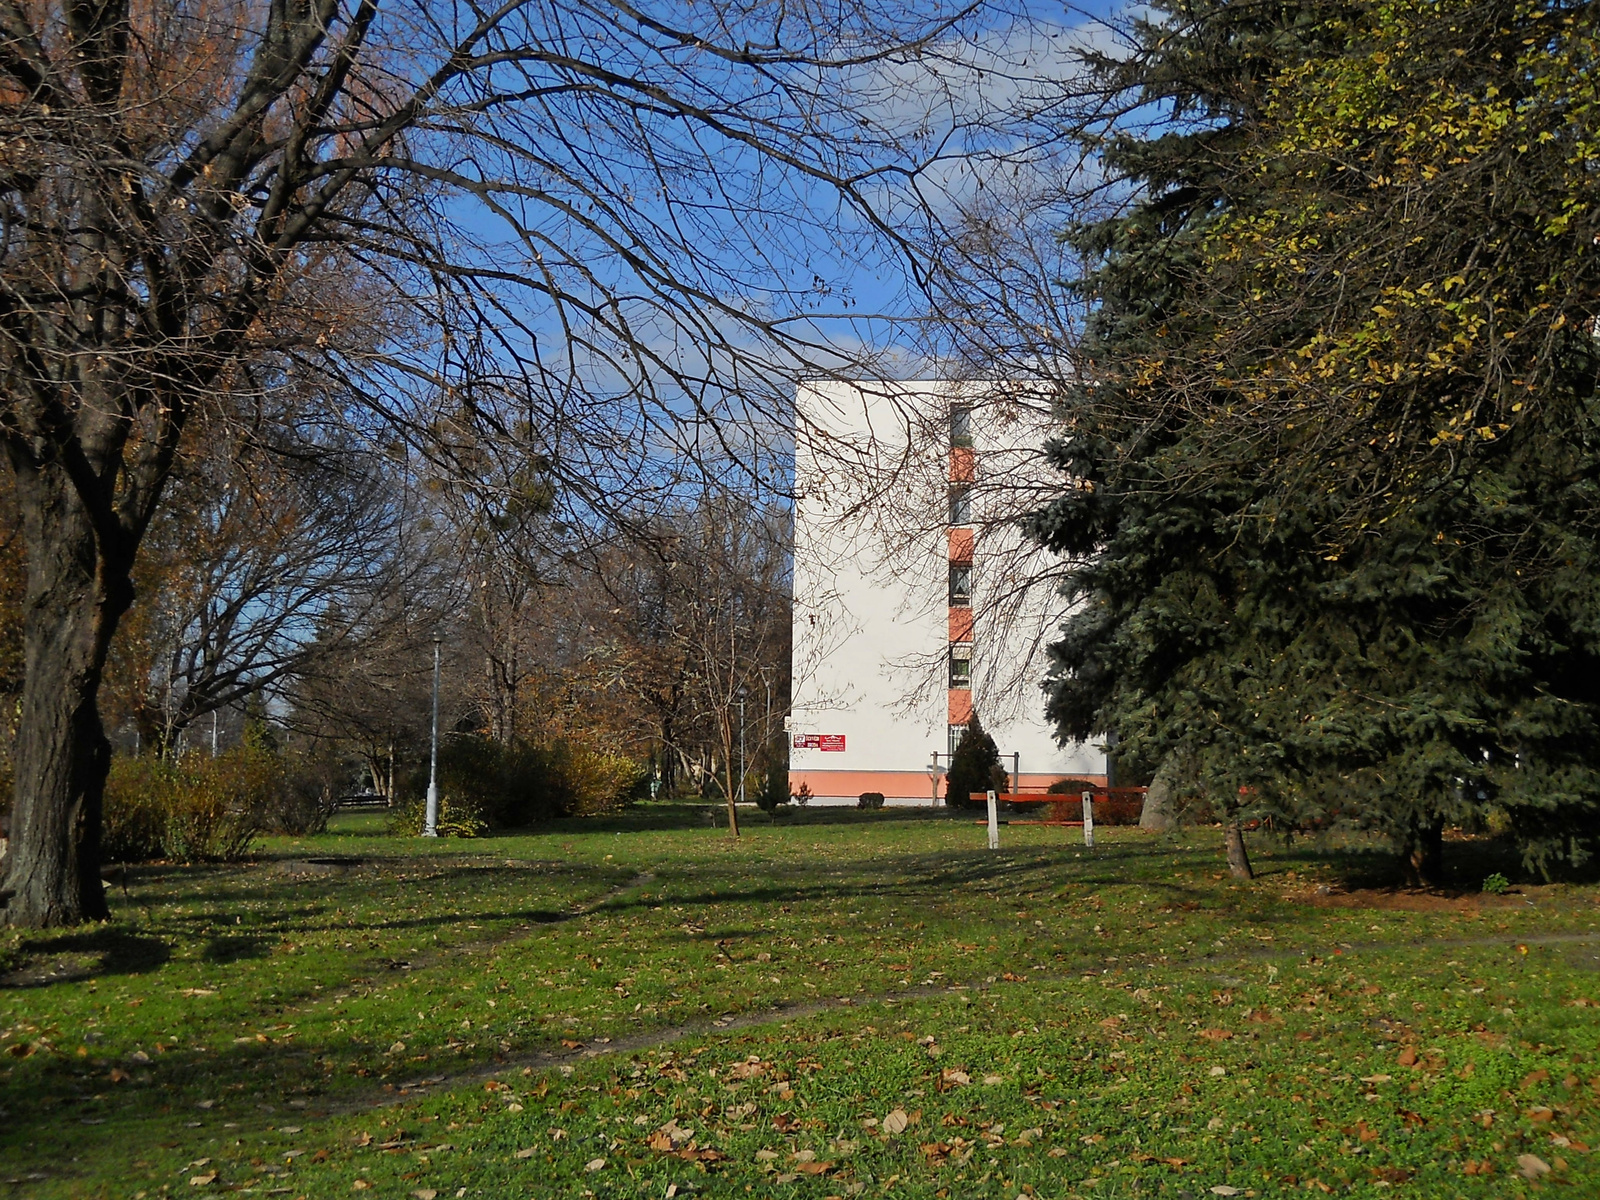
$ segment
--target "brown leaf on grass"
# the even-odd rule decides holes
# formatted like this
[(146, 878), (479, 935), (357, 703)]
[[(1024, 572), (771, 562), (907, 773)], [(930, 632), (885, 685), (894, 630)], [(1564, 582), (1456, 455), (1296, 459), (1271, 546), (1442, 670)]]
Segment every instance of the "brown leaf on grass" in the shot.
[(965, 1086), (971, 1084), (970, 1076), (963, 1070), (956, 1068), (948, 1068), (941, 1071), (940, 1082), (941, 1090), (951, 1087)]
[(1540, 1068), (1531, 1072), (1524, 1077), (1519, 1086), (1524, 1089), (1548, 1081), (1551, 1076), (1547, 1069)]
[(1016, 983), (1027, 982), (1027, 977), (1009, 972), (1004, 972), (1001, 977), (1003, 981)]
[(192, 1176), (188, 1181), (191, 1186), (207, 1186), (214, 1182), (218, 1177), (218, 1172), (214, 1170), (205, 1173)]
[(527, 1147), (516, 1151), (514, 1157), (517, 1159), (527, 1159), (532, 1158), (536, 1152), (536, 1147)]
[(685, 1161), (713, 1163), (725, 1160), (727, 1156), (723, 1152), (711, 1147), (697, 1147), (691, 1143), (689, 1147), (676, 1152), (676, 1156)]
[(1398, 1109), (1397, 1114), (1401, 1119), (1404, 1124), (1408, 1126), (1419, 1127), (1426, 1124), (1426, 1120), (1418, 1113), (1408, 1110)]
[(582, 1048), (583, 1042), (571, 1039), (563, 1038), (560, 1043), (564, 1048), (573, 1049)]
[(1408, 1046), (1401, 1051), (1397, 1059), (1398, 1066), (1413, 1067), (1418, 1063), (1418, 1056), (1416, 1050), (1412, 1047)]
[[(674, 1145), (670, 1135), (658, 1130), (648, 1138), (647, 1144), (650, 1149), (660, 1152), (669, 1152), (673, 1150)], [(519, 1151), (519, 1157), (523, 1155)]]
[(951, 1149), (950, 1143), (942, 1142), (921, 1143), (920, 1151), (927, 1158), (936, 1160), (948, 1155)]
[(1232, 1039), (1234, 1035), (1232, 1031), (1216, 1028), (1200, 1029), (1198, 1036), (1206, 1040), (1219, 1042)]
[(1371, 1177), (1375, 1180), (1394, 1184), (1403, 1183), (1409, 1180), (1414, 1174), (1413, 1170), (1397, 1167), (1375, 1167), (1369, 1169)]
[(835, 1163), (831, 1161), (809, 1161), (811, 1162), (796, 1163), (793, 1169), (797, 1172), (816, 1175), (824, 1174), (835, 1167)]
[(1525, 1118), (1534, 1123), (1546, 1123), (1552, 1121), (1554, 1116), (1553, 1110), (1547, 1106), (1534, 1106), (1525, 1111)]
[(1517, 1157), (1518, 1172), (1524, 1179), (1533, 1180), (1539, 1178), (1551, 1171), (1551, 1166), (1538, 1156), (1531, 1154), (1522, 1154)]

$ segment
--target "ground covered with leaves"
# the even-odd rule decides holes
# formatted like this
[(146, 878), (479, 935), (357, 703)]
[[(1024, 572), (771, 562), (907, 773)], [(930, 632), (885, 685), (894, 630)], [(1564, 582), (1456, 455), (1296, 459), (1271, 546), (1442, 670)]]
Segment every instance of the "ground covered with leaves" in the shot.
[(1104, 828), (1091, 852), (1071, 829), (1010, 825), (993, 853), (979, 824), (925, 813), (808, 813), (751, 825), (742, 841), (661, 809), (610, 822), (568, 822), (525, 836), (430, 844), (385, 836), (371, 818), (346, 817), (322, 838), (268, 843), (248, 866), (134, 868), (113, 884), (113, 923), (63, 936), (11, 937), (0, 950), (0, 1180), (13, 1196), (147, 1198), (231, 1192), (283, 1197), (728, 1197), (1499, 1196), (1600, 1193), (1600, 887), (1519, 885), (1493, 897), (1468, 886), (1482, 847), (1452, 846), (1465, 874), (1457, 894), (1412, 894), (1368, 886), (1384, 861), (1363, 847), (1256, 846), (1261, 878), (1241, 885), (1223, 876), (1216, 830), (1159, 837)]

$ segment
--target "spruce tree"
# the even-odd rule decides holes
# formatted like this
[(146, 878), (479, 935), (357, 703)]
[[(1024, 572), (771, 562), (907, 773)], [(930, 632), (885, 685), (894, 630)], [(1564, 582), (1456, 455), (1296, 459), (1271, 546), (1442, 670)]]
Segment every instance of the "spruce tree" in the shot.
[[(1463, 60), (1513, 93), (1538, 77), (1518, 57), (1536, 10), (1513, 4), (1411, 13), (1338, 6), (1178, 3), (1139, 29), (1139, 53), (1099, 67), (1103, 81), (1175, 116), (1161, 136), (1112, 138), (1103, 151), (1109, 169), (1140, 189), (1123, 213), (1070, 231), (1093, 268), (1078, 284), (1092, 304), (1081, 383), (1063, 402), (1068, 434), (1050, 453), (1073, 483), (1034, 521), (1037, 537), (1075, 562), (1067, 588), (1080, 602), (1056, 647), (1049, 711), (1066, 737), (1117, 731), (1120, 757), (1146, 770), (1177, 760), (1232, 826), (1255, 814), (1301, 825), (1341, 821), (1391, 834), (1418, 880), (1436, 878), (1442, 825), (1510, 814), (1531, 867), (1582, 859), (1597, 811), (1600, 632), (1595, 506), (1600, 457), (1594, 402), (1593, 283), (1587, 231), (1530, 226), (1528, 180), (1544, 180), (1544, 207), (1559, 214), (1562, 153), (1510, 154), (1510, 144), (1544, 145), (1537, 131), (1505, 146), (1482, 136), (1469, 153), (1446, 143), (1418, 187), (1465, 172), (1437, 202), (1455, 206), (1452, 220), (1410, 225), (1417, 201), (1383, 190), (1432, 144), (1393, 147), (1408, 125), (1383, 106), (1444, 107), (1485, 82), (1458, 78)], [(1481, 335), (1472, 307), (1428, 300), (1478, 290), (1535, 336)], [(1499, 371), (1520, 390), (1478, 405), (1465, 428), (1450, 412)], [(1394, 87), (1362, 90), (1382, 61), (1407, 63)], [(1551, 139), (1571, 120), (1558, 104), (1545, 104)], [(1527, 94), (1512, 96), (1516, 121), (1541, 110)], [(1571, 280), (1553, 313), (1552, 274)], [(1481, 199), (1524, 191), (1502, 212)]]

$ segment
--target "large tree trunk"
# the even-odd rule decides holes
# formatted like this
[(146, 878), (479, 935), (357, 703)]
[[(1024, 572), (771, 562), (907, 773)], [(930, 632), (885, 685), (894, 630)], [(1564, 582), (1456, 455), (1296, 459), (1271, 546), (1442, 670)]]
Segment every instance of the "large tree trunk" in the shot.
[(1428, 888), (1438, 887), (1442, 879), (1443, 829), (1444, 823), (1441, 817), (1419, 818), (1412, 822), (1403, 851), (1407, 874), (1412, 886)]
[(1141, 829), (1160, 832), (1172, 829), (1176, 823), (1175, 802), (1173, 794), (1178, 769), (1176, 759), (1170, 756), (1161, 762), (1147, 790), (1142, 807), (1139, 825)]
[(106, 918), (109, 914), (99, 873), (102, 801), (111, 748), (102, 727), (97, 698), (110, 639), (132, 599), (131, 552), (120, 529), (101, 529), (102, 537), (114, 541), (110, 562), (80, 496), (59, 465), (18, 462), (13, 455), (28, 562), (28, 586), (24, 619), (25, 679), (16, 747), (12, 834), (0, 891), (8, 925), (46, 928)]
[(1253, 869), (1250, 863), (1242, 827), (1239, 821), (1230, 819), (1225, 829), (1225, 846), (1228, 865), (1230, 872), (1235, 878), (1247, 880), (1253, 879)]

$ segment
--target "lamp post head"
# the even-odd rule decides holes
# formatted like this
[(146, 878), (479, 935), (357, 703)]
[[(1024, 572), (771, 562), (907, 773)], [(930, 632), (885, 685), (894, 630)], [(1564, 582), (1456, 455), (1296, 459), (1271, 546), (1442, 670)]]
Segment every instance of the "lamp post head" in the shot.
[(741, 684), (736, 691), (735, 696), (741, 703), (745, 700), (748, 694), (748, 689)]
[(436, 628), (432, 631), (431, 640), (436, 646), (442, 643), (443, 638), (441, 629)]

